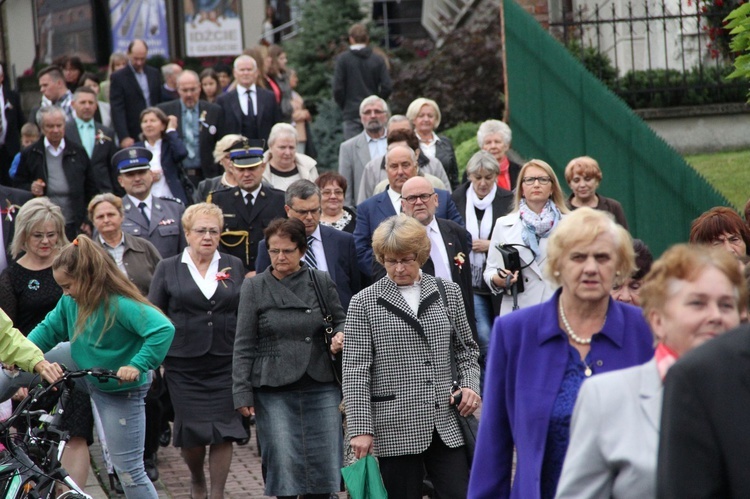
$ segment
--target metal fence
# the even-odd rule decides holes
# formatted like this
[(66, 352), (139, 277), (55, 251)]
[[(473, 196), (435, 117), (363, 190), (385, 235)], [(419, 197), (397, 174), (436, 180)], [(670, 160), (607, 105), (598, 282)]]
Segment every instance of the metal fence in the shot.
[(728, 49), (728, 36), (720, 27), (724, 13), (710, 10), (705, 13), (695, 0), (689, 1), (687, 7), (679, 0), (645, 0), (641, 2), (608, 1), (605, 5), (583, 2), (562, 7), (562, 12), (551, 13), (550, 31), (594, 74), (633, 108), (695, 105), (745, 101), (748, 88), (747, 82), (739, 80), (725, 80), (726, 75), (732, 72), (734, 56)]

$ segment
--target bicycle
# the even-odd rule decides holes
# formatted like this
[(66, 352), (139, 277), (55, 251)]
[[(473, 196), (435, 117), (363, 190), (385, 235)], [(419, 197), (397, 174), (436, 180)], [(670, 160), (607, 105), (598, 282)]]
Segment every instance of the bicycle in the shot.
[[(110, 379), (119, 379), (114, 371), (98, 368), (73, 371), (64, 370), (63, 376), (54, 383), (33, 388), (7, 420), (0, 423), (0, 441), (6, 448), (0, 452), (0, 499), (92, 499), (69, 476), (67, 472), (61, 465), (60, 461), (69, 438), (68, 432), (60, 429), (62, 417), (75, 385), (74, 379), (89, 375), (95, 377), (102, 383)], [(11, 435), (10, 427), (22, 418), (27, 420), (27, 429), (20, 438)], [(55, 486), (59, 482), (71, 489), (56, 496)], [(51, 404), (55, 406), (50, 412), (39, 408)]]

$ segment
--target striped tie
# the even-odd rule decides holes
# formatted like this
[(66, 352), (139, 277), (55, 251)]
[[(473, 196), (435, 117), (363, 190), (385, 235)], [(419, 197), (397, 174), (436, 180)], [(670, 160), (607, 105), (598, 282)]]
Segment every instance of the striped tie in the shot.
[(305, 254), (305, 260), (311, 268), (317, 268), (317, 262), (313, 250), (313, 246), (314, 236), (308, 236), (307, 239), (308, 248)]

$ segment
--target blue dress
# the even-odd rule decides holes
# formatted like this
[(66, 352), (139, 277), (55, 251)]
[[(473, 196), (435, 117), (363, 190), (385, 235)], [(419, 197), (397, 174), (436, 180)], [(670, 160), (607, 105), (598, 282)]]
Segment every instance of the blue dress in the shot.
[(579, 352), (569, 344), (568, 358), (561, 385), (553, 405), (547, 434), (541, 474), (541, 499), (555, 498), (557, 485), (560, 478), (564, 460), (569, 442), (571, 417), (580, 387), (586, 378), (585, 371), (591, 365), (590, 352), (582, 362)]

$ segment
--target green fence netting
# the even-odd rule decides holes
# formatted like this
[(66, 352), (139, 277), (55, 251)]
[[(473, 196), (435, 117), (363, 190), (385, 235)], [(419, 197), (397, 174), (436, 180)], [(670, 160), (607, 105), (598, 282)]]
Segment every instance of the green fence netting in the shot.
[(513, 148), (525, 157), (542, 159), (553, 165), (564, 186), (564, 166), (574, 157), (588, 155), (598, 160), (603, 173), (603, 181), (598, 192), (622, 202), (633, 236), (644, 240), (657, 256), (672, 244), (687, 241), (691, 221), (711, 207), (720, 205), (729, 206), (729, 202), (717, 191), (619, 98), (589, 72), (527, 12), (513, 0), (503, 0), (505, 28), (505, 62), (507, 69), (507, 104), (513, 136)]

